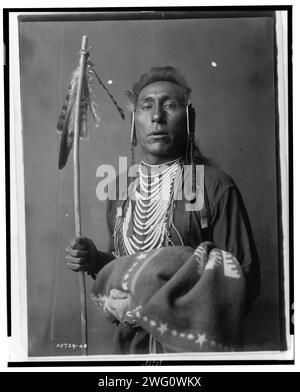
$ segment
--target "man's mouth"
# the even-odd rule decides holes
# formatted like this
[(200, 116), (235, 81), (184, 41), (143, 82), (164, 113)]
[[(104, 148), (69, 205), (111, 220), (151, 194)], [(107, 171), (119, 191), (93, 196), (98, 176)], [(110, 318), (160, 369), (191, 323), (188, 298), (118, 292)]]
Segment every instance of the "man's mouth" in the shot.
[(168, 136), (168, 132), (161, 130), (156, 130), (152, 132), (148, 135), (151, 137), (164, 137)]
[(149, 135), (150, 139), (154, 140), (158, 140), (165, 139), (169, 138), (169, 137), (168, 133), (162, 132), (158, 133), (153, 133)]

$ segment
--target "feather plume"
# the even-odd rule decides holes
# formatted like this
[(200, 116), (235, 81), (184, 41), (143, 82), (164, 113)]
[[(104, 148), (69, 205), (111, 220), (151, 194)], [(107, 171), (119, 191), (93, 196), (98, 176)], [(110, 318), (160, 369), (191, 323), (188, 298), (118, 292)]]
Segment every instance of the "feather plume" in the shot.
[[(56, 128), (57, 128), (58, 132), (62, 134), (61, 139), (59, 157), (59, 169), (62, 169), (66, 164), (71, 148), (72, 150), (74, 136), (75, 114), (75, 110), (74, 110), (78, 85), (79, 71), (79, 67), (77, 67), (72, 76), (67, 95), (63, 104)], [(100, 118), (97, 112), (95, 98), (91, 87), (90, 72), (88, 65), (85, 70), (80, 107), (80, 132), (79, 134), (82, 139), (86, 139), (88, 136), (88, 130), (87, 126), (88, 118), (88, 113), (91, 112), (95, 123), (95, 126), (98, 127), (100, 122)]]
[[(59, 157), (59, 169), (61, 169), (65, 166), (71, 149), (72, 149), (74, 136), (75, 114), (75, 105), (79, 76), (79, 67), (77, 67), (72, 75), (67, 94), (62, 107), (56, 127), (58, 132), (61, 133), (61, 137)], [(88, 130), (87, 126), (88, 120), (88, 114), (90, 114), (94, 121), (97, 128), (100, 123), (100, 117), (97, 111), (97, 106), (94, 93), (91, 86), (94, 76), (105, 90), (115, 105), (122, 119), (125, 119), (124, 111), (118, 104), (112, 95), (102, 81), (96, 72), (88, 54), (84, 73), (81, 98), (80, 103), (80, 128), (79, 135), (82, 140), (88, 138)]]

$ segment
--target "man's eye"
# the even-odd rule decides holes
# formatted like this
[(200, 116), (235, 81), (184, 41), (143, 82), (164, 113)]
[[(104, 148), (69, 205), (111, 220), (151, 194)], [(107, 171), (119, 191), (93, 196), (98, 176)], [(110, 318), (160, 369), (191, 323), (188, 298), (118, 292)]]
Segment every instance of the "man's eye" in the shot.
[(141, 105), (141, 109), (147, 111), (147, 110), (151, 110), (153, 107), (154, 106), (150, 103), (146, 103)]
[(170, 108), (177, 108), (178, 106), (179, 105), (175, 102), (167, 102), (165, 103), (164, 103), (163, 107), (167, 109)]

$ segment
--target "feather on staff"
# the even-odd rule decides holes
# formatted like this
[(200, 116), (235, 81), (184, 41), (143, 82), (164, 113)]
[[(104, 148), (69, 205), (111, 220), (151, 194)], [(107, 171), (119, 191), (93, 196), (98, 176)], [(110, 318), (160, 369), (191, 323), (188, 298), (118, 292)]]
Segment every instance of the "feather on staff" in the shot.
[[(125, 120), (125, 115), (123, 109), (118, 104), (113, 96), (105, 85), (96, 71), (87, 51), (86, 58), (86, 62), (84, 71), (80, 107), (80, 131), (79, 135), (82, 140), (88, 138), (88, 130), (87, 128), (88, 114), (91, 114), (96, 127), (99, 127), (100, 121), (100, 117), (97, 111), (97, 106), (92, 88), (92, 82), (95, 76), (98, 82), (108, 95), (117, 109), (122, 119)], [(61, 139), (59, 157), (59, 169), (64, 168), (73, 145), (74, 136), (75, 114), (75, 110), (74, 110), (80, 72), (79, 65), (73, 73), (66, 97), (65, 98), (57, 124), (56, 128), (61, 135)]]

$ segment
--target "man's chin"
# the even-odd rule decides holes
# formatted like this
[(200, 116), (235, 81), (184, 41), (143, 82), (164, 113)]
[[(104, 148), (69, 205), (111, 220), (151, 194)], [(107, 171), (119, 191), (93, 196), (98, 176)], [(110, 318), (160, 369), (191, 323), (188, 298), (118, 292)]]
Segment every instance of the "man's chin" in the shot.
[(146, 151), (146, 155), (151, 156), (158, 159), (159, 160), (163, 160), (161, 161), (165, 162), (169, 160), (175, 159), (181, 155), (179, 152), (174, 151), (174, 149), (165, 147), (166, 148), (162, 148), (160, 145), (160, 148), (153, 148)]
[(158, 148), (156, 149), (151, 149), (151, 151), (148, 151), (148, 154), (158, 157), (162, 157), (165, 158), (170, 156), (171, 158), (173, 155), (173, 151), (167, 148)]

